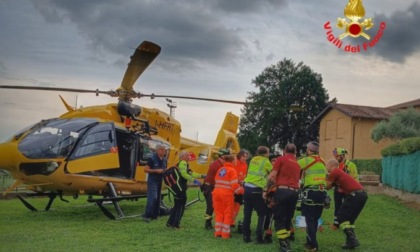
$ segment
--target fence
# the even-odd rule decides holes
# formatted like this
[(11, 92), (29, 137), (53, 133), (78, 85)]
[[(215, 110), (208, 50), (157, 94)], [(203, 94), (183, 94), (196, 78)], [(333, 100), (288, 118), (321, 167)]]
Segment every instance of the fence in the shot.
[(383, 157), (382, 162), (382, 183), (387, 186), (397, 189), (416, 194), (420, 194), (420, 150), (411, 154), (394, 156), (389, 156)]

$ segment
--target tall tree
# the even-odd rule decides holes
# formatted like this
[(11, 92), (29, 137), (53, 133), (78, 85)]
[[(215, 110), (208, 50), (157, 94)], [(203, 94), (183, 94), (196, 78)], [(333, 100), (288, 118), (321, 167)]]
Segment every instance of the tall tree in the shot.
[(414, 137), (420, 137), (420, 111), (413, 108), (409, 108), (409, 109), (398, 112), (392, 115), (389, 120), (385, 120), (381, 121), (375, 125), (371, 132), (371, 137), (376, 143), (383, 139), (389, 139), (398, 141), (405, 138)]
[(300, 62), (297, 66), (292, 60), (284, 59), (283, 60), (267, 68), (251, 82), (258, 90), (258, 92), (250, 92), (247, 101), (250, 102), (241, 111), (242, 113), (239, 128), (238, 138), (241, 145), (254, 153), (258, 146), (263, 145), (276, 149), (282, 148), (288, 143), (293, 143), (297, 146), (298, 151), (302, 150), (307, 142), (318, 139), (319, 124), (311, 124), (312, 120), (326, 107), (329, 97), (325, 88), (323, 87), (321, 75), (315, 72), (309, 67)]

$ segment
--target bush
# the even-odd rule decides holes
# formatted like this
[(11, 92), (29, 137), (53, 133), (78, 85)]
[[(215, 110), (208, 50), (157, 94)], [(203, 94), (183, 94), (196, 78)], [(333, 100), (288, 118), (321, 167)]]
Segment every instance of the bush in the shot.
[(371, 174), (373, 173), (377, 175), (381, 175), (382, 173), (382, 160), (380, 159), (357, 159), (353, 160), (350, 160), (356, 164), (357, 168), (359, 174)]
[(405, 155), (413, 153), (419, 150), (420, 150), (420, 137), (415, 137), (411, 138), (408, 138), (404, 139), (398, 143), (393, 144), (385, 148), (381, 151), (382, 156), (392, 156)]

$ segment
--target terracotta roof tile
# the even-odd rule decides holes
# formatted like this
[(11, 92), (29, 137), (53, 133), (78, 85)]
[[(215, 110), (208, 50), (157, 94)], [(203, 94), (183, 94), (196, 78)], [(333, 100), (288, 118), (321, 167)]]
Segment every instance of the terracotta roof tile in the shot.
[(357, 105), (339, 104), (333, 104), (332, 107), (336, 109), (350, 117), (366, 118), (377, 119), (387, 119), (394, 113), (398, 111), (398, 109), (383, 108), (377, 107), (361, 106)]
[(386, 108), (393, 109), (405, 109), (411, 107), (415, 107), (413, 108), (420, 107), (420, 99), (416, 99), (418, 100), (415, 100), (399, 104), (398, 104), (391, 106), (390, 106)]
[(389, 118), (394, 113), (399, 111), (399, 109), (385, 108), (365, 106), (345, 104), (331, 103), (311, 122), (313, 123), (320, 119), (330, 110), (334, 108), (335, 109), (350, 117), (373, 119), (381, 120)]

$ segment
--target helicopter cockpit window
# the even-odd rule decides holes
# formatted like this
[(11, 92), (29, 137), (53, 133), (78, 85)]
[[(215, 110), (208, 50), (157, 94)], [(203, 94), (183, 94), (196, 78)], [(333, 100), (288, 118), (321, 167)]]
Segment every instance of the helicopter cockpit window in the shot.
[(61, 119), (52, 121), (40, 127), (36, 128), (21, 141), (18, 147), (19, 151), (24, 155), (29, 158), (41, 159), (44, 158), (52, 158), (65, 157), (69, 154), (80, 135), (82, 135), (88, 128), (97, 123), (97, 121), (92, 119)]
[[(142, 165), (146, 164), (148, 159), (151, 157), (156, 150), (156, 148), (158, 144), (161, 145), (163, 144), (167, 150), (169, 150), (169, 145), (156, 140), (150, 139), (146, 139), (140, 138), (140, 146), (139, 150), (140, 150), (139, 160)], [(169, 155), (169, 152), (170, 151), (166, 151), (166, 155), (167, 159)]]
[(197, 162), (199, 164), (206, 164), (208, 160), (209, 154), (209, 149), (204, 149), (200, 151), (198, 155)]
[(113, 133), (113, 128), (112, 124), (109, 123), (105, 124), (100, 124), (91, 129), (86, 135), (81, 144), (77, 149), (73, 157), (78, 157), (91, 155), (110, 152), (111, 149), (114, 145), (115, 139)]

